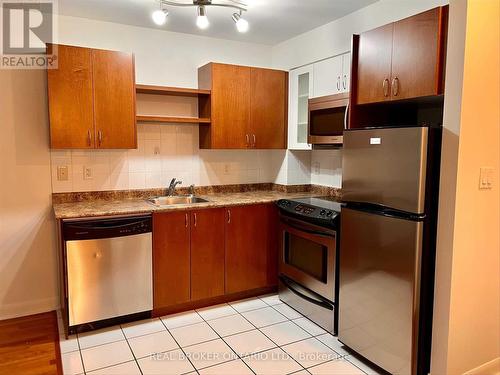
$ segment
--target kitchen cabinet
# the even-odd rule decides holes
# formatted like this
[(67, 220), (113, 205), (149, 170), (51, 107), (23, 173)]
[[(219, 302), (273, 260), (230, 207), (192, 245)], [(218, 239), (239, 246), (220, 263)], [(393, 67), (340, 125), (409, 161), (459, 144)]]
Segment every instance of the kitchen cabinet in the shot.
[(178, 304), (224, 295), (224, 265), (225, 257), (224, 240), (225, 210), (220, 208), (191, 211), (181, 211), (158, 213), (153, 214), (153, 242), (154, 306), (156, 310)]
[(225, 269), (226, 281), (225, 290), (227, 294), (277, 285), (278, 231), (277, 232), (278, 214), (277, 208), (272, 204), (259, 204), (261, 205), (242, 206), (227, 208)]
[(137, 139), (135, 112), (135, 78), (134, 55), (128, 53), (58, 45), (58, 69), (48, 69), (48, 90), (51, 144), (51, 148), (60, 149), (86, 149), (90, 148), (111, 149), (128, 149), (137, 147)]
[(277, 70), (255, 68), (251, 68), (251, 84), (250, 97), (251, 101), (250, 112), (250, 120), (248, 129), (248, 133), (251, 137), (252, 147), (258, 149), (281, 149), (286, 148), (286, 125), (288, 88), (287, 75), (285, 72)]
[(191, 300), (198, 300), (223, 295), (224, 293), (224, 265), (225, 259), (224, 236), (225, 212), (223, 208), (198, 210), (191, 213)]
[(288, 148), (292, 150), (309, 150), (312, 148), (308, 141), (308, 101), (313, 95), (313, 65), (307, 66), (292, 70), (289, 74), (289, 96), (288, 140)]
[(443, 93), (444, 60), (446, 40), (447, 16), (447, 7), (439, 7), (361, 34), (359, 40), (357, 49), (356, 104), (363, 104), (439, 95)]
[(314, 77), (313, 90), (313, 98), (332, 95), (349, 91), (348, 83), (350, 78), (350, 53), (336, 56), (317, 62), (313, 64)]
[(206, 125), (200, 124), (199, 132), (200, 136), (200, 149), (248, 149), (252, 148), (271, 149), (286, 149), (287, 73), (283, 71), (215, 63), (210, 63), (198, 69), (199, 89), (211, 90), (211, 95), (209, 99), (199, 98), (199, 109), (200, 117), (211, 118), (211, 123)]
[(190, 221), (189, 212), (179, 211), (173, 212), (153, 213), (153, 288), (154, 292), (153, 303), (155, 310), (165, 307), (190, 301), (191, 287), (191, 272)]

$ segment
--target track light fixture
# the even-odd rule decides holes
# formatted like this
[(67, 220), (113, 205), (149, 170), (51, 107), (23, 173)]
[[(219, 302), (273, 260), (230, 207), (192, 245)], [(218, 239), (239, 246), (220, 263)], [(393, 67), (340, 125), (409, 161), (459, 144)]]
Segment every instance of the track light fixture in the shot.
[(249, 27), (249, 23), (243, 18), (242, 17), (242, 13), (240, 10), (240, 13), (234, 13), (232, 16), (232, 18), (236, 25), (237, 30), (241, 33), (244, 33), (248, 31)]
[(207, 14), (207, 8), (211, 6), (218, 7), (232, 8), (237, 10), (238, 12), (233, 13), (232, 18), (236, 25), (237, 30), (242, 33), (247, 32), (249, 28), (248, 21), (242, 17), (243, 12), (247, 12), (247, 5), (239, 0), (225, 0), (225, 2), (217, 3), (211, 1), (213, 0), (192, 0), (192, 3), (180, 2), (180, 0), (158, 0), (160, 5), (160, 9), (153, 12), (152, 17), (153, 21), (158, 25), (162, 25), (165, 24), (167, 17), (169, 13), (165, 6), (188, 7), (197, 7), (197, 14), (196, 25), (201, 29), (205, 29), (209, 27), (210, 23)]

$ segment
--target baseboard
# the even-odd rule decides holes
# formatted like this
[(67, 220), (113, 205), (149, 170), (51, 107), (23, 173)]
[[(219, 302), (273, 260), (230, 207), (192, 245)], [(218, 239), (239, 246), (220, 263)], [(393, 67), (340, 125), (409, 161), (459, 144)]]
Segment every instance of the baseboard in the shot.
[(498, 358), (492, 360), (464, 373), (464, 375), (500, 375), (500, 357), (496, 357)]
[(2, 304), (0, 308), (0, 320), (15, 318), (30, 315), (58, 310), (60, 308), (59, 299), (58, 297), (51, 297), (53, 298), (41, 299), (18, 303), (8, 304)]

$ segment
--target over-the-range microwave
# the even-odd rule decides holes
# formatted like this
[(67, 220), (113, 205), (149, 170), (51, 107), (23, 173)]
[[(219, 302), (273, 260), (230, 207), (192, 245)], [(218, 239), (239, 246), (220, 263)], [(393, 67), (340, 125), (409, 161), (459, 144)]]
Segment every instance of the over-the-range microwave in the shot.
[(343, 143), (343, 133), (347, 126), (349, 102), (349, 94), (347, 93), (333, 95), (309, 99), (308, 143), (313, 145), (322, 146), (341, 147)]

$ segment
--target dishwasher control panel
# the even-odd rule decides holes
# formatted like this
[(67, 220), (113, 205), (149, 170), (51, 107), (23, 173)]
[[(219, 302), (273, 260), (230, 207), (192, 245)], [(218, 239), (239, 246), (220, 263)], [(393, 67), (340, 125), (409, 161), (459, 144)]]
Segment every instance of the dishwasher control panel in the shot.
[(111, 238), (135, 235), (152, 232), (152, 219), (150, 214), (145, 216), (139, 216), (108, 218), (99, 218), (84, 220), (84, 219), (63, 221), (62, 229), (64, 241), (77, 240)]

